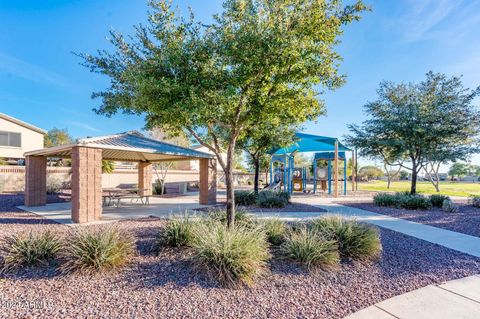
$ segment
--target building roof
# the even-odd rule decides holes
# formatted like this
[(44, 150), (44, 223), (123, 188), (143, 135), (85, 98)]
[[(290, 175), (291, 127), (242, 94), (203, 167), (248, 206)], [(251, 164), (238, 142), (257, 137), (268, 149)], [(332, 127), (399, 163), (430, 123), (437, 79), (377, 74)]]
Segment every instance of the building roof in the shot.
[(0, 112), (0, 118), (13, 123), (24, 127), (42, 134), (47, 134), (47, 131), (22, 121), (18, 119), (12, 117)]
[(25, 155), (44, 156), (62, 158), (67, 158), (71, 157), (71, 151), (73, 147), (80, 146), (94, 148), (99, 148), (103, 150), (103, 159), (107, 160), (122, 161), (131, 161), (133, 162), (146, 161), (154, 162), (159, 161), (171, 161), (186, 160), (204, 158), (213, 158), (213, 155), (187, 148), (145, 137), (144, 135), (136, 131), (131, 131), (113, 135), (90, 138), (80, 139), (75, 144), (63, 145), (34, 151), (25, 153)]
[[(270, 153), (273, 155), (279, 155), (290, 154), (298, 152), (331, 152), (335, 151), (335, 142), (339, 140), (337, 138), (300, 133), (295, 133), (296, 142), (291, 145), (287, 147), (275, 149)], [(352, 151), (339, 142), (338, 147), (339, 152)]]

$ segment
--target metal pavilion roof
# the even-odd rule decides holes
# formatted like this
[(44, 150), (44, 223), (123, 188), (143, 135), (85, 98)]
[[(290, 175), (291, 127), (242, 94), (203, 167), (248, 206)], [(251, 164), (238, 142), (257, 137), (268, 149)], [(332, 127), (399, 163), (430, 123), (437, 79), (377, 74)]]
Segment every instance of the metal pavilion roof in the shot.
[[(300, 133), (295, 133), (297, 141), (291, 145), (287, 147), (277, 149), (270, 153), (273, 155), (282, 155), (295, 153), (308, 152), (335, 152), (335, 143), (337, 140), (337, 138), (322, 136)], [(339, 142), (338, 145), (338, 152), (352, 151), (351, 150)]]
[(213, 158), (213, 155), (206, 153), (164, 142), (145, 137), (144, 135), (136, 131), (131, 131), (113, 135), (82, 139), (78, 140), (78, 143), (48, 148), (25, 153), (26, 156), (46, 156), (51, 157), (66, 158), (70, 157), (72, 148), (78, 146), (94, 148), (99, 148), (103, 150), (103, 159), (107, 160), (122, 161), (149, 161), (153, 162), (158, 161), (183, 160), (205, 158)]

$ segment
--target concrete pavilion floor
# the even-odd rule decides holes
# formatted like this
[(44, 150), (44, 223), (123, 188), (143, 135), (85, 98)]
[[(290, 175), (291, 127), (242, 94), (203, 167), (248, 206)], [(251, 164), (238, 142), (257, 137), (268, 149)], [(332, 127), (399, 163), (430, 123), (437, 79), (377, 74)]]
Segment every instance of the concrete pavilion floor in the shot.
[[(112, 206), (103, 206), (102, 220), (87, 224), (96, 224), (107, 223), (123, 219), (133, 219), (152, 216), (159, 217), (169, 217), (184, 214), (186, 210), (198, 209), (199, 208), (208, 207), (208, 205), (200, 205), (198, 192), (190, 192), (186, 194), (173, 197), (150, 197), (150, 205), (142, 205), (140, 201), (133, 200), (133, 202), (129, 199), (122, 200), (120, 207)], [(71, 202), (56, 203), (48, 204), (46, 206), (32, 207), (19, 206), (18, 208), (41, 216), (47, 219), (63, 224), (70, 225), (74, 225), (71, 219)], [(221, 192), (216, 198), (220, 201), (224, 200), (224, 196)]]

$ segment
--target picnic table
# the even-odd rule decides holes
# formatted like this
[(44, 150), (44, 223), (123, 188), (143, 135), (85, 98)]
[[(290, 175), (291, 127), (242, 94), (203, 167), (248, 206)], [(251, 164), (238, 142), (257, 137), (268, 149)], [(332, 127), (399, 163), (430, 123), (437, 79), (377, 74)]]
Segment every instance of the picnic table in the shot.
[(149, 205), (149, 199), (151, 195), (145, 195), (144, 193), (147, 189), (133, 188), (106, 188), (102, 190), (103, 206), (109, 206), (114, 205), (112, 206), (120, 207), (122, 199), (130, 199), (132, 203), (136, 199), (138, 203), (139, 199), (143, 205)]

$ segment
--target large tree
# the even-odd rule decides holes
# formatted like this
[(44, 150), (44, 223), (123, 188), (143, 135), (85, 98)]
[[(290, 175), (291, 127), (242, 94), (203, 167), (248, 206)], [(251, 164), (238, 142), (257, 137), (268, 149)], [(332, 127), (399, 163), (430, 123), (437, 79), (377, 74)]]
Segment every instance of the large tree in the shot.
[(391, 82), (382, 82), (378, 91), (378, 99), (365, 105), (366, 114), (370, 117), (361, 125), (350, 125), (351, 135), (347, 136), (348, 144), (358, 147), (362, 156), (373, 158), (380, 158), (389, 165), (402, 167), (411, 171), (411, 193), (416, 194), (417, 175), (422, 169), (431, 170), (430, 166), (457, 160), (465, 160), (473, 153), (478, 152), (479, 146), (478, 134), (480, 130), (480, 114), (477, 108), (472, 103), (474, 99), (480, 92), (480, 87), (474, 90), (465, 89), (459, 77), (448, 77), (443, 74), (436, 74), (428, 72), (425, 80), (417, 84), (395, 84)]
[[(322, 89), (335, 89), (344, 83), (344, 77), (338, 73), (338, 66), (341, 59), (335, 48), (346, 24), (358, 19), (365, 7), (360, 0), (352, 5), (344, 5), (338, 0), (226, 0), (223, 5), (223, 13), (214, 16), (213, 22), (207, 25), (196, 21), (192, 13), (189, 19), (181, 18), (168, 1), (150, 1), (151, 11), (148, 16), (148, 25), (135, 27), (135, 34), (127, 39), (117, 32), (111, 32), (111, 41), (115, 48), (113, 52), (101, 51), (95, 56), (86, 54), (82, 56), (87, 67), (110, 77), (111, 83), (110, 88), (92, 95), (102, 100), (96, 112), (109, 116), (121, 111), (146, 116), (146, 127), (160, 127), (168, 131), (182, 131), (188, 133), (216, 154), (218, 161), (226, 174), (228, 226), (234, 226), (233, 159), (237, 141), (242, 132), (262, 123), (264, 114), (278, 117), (279, 121), (292, 118), (299, 122), (315, 119), (321, 113), (323, 105), (317, 96)], [(221, 155), (224, 150), (227, 154), (225, 162)]]
[(74, 138), (71, 136), (66, 128), (62, 129), (59, 129), (55, 127), (51, 129), (50, 129), (46, 135), (44, 137), (44, 146), (46, 147), (50, 147), (69, 144), (74, 143)]

